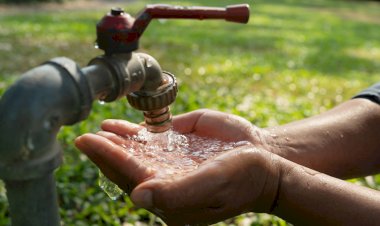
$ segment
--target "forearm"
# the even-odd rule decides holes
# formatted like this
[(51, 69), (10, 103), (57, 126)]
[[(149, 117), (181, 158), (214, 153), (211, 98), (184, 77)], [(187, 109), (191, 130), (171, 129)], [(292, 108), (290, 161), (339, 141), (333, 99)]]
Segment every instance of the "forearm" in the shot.
[(380, 106), (366, 99), (354, 99), (346, 102), (323, 114), (306, 119), (281, 126), (267, 129), (271, 135), (268, 142), (272, 148), (273, 152), (285, 158), (300, 164), (327, 174), (343, 178), (361, 176), (379, 172), (380, 168)]
[(380, 192), (343, 181), (315, 171), (288, 161), (287, 160), (282, 161), (283, 167), (277, 202), (273, 213), (297, 225), (370, 225), (376, 225), (380, 220)]

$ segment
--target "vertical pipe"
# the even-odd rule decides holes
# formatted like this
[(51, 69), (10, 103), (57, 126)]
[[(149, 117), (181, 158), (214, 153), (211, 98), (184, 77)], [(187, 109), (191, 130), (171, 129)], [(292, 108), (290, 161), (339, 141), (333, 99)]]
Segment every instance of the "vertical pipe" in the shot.
[(0, 103), (0, 176), (4, 181), (7, 190), (12, 226), (60, 226), (60, 220), (55, 181), (53, 175), (54, 170), (60, 165), (62, 157), (61, 152), (56, 141), (56, 135), (62, 125), (75, 123), (85, 118), (89, 112), (92, 100), (88, 90), (86, 82), (80, 70), (72, 60), (65, 58), (57, 58), (27, 72), (1, 96)]
[(53, 172), (47, 174), (47, 175), (29, 180), (22, 180), (18, 181), (6, 180), (5, 182), (7, 191), (7, 195), (10, 207), (10, 213), (13, 226), (60, 226), (60, 219), (58, 211), (58, 206), (55, 182)]

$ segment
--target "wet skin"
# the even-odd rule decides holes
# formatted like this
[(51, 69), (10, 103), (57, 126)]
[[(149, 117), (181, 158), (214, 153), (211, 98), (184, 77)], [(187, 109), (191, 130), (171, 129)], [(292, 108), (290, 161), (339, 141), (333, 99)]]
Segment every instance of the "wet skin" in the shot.
[[(380, 221), (380, 196), (378, 191), (354, 185), (308, 168), (311, 167), (335, 176), (346, 177), (379, 171), (380, 153), (372, 150), (379, 150), (379, 145), (371, 134), (378, 130), (380, 123), (380, 107), (366, 100), (351, 100), (324, 114), (280, 127), (264, 129), (257, 128), (241, 117), (209, 110), (200, 110), (175, 117), (173, 121), (174, 129), (182, 133), (193, 133), (197, 135), (221, 139), (227, 141), (249, 141), (251, 144), (226, 152), (215, 158), (205, 162), (196, 170), (180, 178), (167, 178), (157, 177), (154, 171), (134, 157), (125, 153), (121, 146), (133, 141), (122, 138), (127, 134), (132, 135), (138, 133), (142, 126), (119, 120), (107, 120), (102, 123), (102, 131), (97, 134), (86, 134), (76, 139), (76, 145), (97, 164), (104, 174), (130, 194), (134, 203), (155, 213), (170, 225), (207, 224), (215, 222), (246, 212), (271, 212), (293, 223), (338, 224), (369, 224)], [(364, 164), (353, 160), (360, 146), (369, 150), (359, 158), (367, 160)], [(334, 136), (343, 137), (338, 141), (325, 136), (327, 130)], [(343, 122), (351, 118), (358, 118), (349, 124)], [(369, 135), (357, 137), (355, 133)], [(352, 164), (358, 165), (353, 172)]]

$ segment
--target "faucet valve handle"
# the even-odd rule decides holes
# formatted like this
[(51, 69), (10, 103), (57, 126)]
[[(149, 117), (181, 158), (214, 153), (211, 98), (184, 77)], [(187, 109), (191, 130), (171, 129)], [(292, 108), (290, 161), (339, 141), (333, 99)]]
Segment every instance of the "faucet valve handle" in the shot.
[(186, 7), (158, 4), (147, 5), (143, 11), (135, 18), (124, 12), (124, 10), (120, 8), (113, 8), (110, 13), (103, 17), (101, 21), (97, 25), (97, 44), (99, 48), (104, 50), (107, 55), (110, 55), (116, 53), (129, 53), (138, 49), (138, 41), (149, 24), (152, 19), (205, 19), (224, 19), (227, 21), (239, 23), (247, 23), (249, 19), (250, 13), (248, 4), (231, 5), (224, 8), (216, 7)]
[(249, 19), (250, 13), (248, 4), (231, 5), (224, 8), (220, 7), (189, 7), (175, 6), (163, 4), (156, 4), (152, 5), (148, 5), (138, 16), (136, 22), (134, 26), (148, 26), (143, 23), (138, 22), (141, 20), (146, 20), (147, 18), (154, 19), (201, 19), (199, 20), (208, 19), (224, 19), (227, 21), (239, 23), (247, 23)]

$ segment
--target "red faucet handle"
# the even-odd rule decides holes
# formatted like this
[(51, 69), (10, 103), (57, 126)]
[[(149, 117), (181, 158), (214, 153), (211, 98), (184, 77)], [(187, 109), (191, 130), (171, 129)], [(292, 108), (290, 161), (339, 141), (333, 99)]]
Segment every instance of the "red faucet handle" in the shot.
[(240, 23), (247, 23), (249, 19), (250, 13), (248, 4), (232, 5), (224, 8), (214, 7), (186, 7), (158, 4), (154, 5), (147, 5), (145, 9), (135, 18), (132, 17), (119, 8), (112, 9), (110, 13), (104, 16), (97, 25), (97, 43), (99, 48), (104, 50), (107, 55), (111, 55), (115, 53), (128, 53), (138, 49), (138, 43), (139, 39), (149, 24), (152, 19), (205, 19), (224, 19), (228, 21)]
[(243, 4), (227, 6), (226, 8), (216, 7), (187, 7), (167, 5), (158, 4), (156, 5), (148, 5), (145, 9), (140, 15), (149, 15), (151, 19), (155, 18), (170, 19), (201, 19), (199, 20), (208, 19), (224, 19), (228, 21), (240, 23), (247, 23), (249, 19), (250, 13), (248, 4)]
[(139, 39), (148, 25), (152, 19), (216, 19), (224, 19), (228, 21), (240, 23), (247, 23), (249, 19), (250, 13), (248, 4), (243, 4), (227, 6), (226, 8), (216, 7), (188, 7), (178, 6), (159, 4), (153, 5), (147, 5), (145, 9), (141, 12), (139, 14), (134, 22), (131, 30), (132, 36), (135, 40)]

